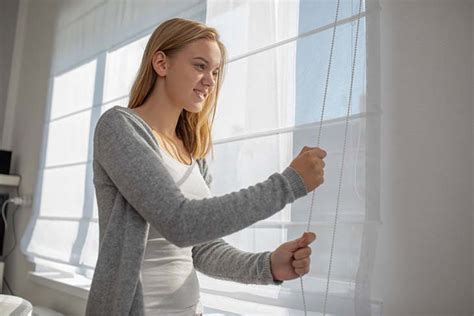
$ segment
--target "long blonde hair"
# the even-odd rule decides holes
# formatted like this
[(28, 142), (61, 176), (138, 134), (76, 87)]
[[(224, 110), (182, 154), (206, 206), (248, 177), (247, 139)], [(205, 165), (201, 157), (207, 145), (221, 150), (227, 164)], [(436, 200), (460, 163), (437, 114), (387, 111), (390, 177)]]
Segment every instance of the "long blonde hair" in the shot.
[(202, 110), (198, 113), (194, 113), (183, 110), (177, 122), (176, 131), (178, 137), (182, 140), (187, 151), (196, 159), (205, 157), (212, 148), (211, 130), (214, 119), (219, 92), (222, 84), (226, 59), (226, 48), (220, 40), (217, 30), (204, 24), (194, 21), (181, 18), (174, 18), (164, 22), (157, 27), (152, 34), (146, 46), (136, 78), (131, 88), (128, 106), (130, 108), (135, 108), (141, 106), (151, 93), (157, 79), (157, 75), (152, 66), (152, 57), (158, 51), (163, 51), (167, 56), (171, 56), (186, 45), (195, 40), (202, 39), (207, 39), (216, 41), (221, 51), (221, 60), (215, 88), (205, 101)]

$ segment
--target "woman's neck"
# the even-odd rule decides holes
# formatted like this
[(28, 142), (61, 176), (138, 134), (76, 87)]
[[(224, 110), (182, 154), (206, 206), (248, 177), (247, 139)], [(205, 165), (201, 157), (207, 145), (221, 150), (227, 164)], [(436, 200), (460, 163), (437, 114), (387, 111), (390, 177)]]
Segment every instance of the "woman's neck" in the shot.
[(141, 106), (134, 108), (134, 111), (142, 117), (150, 126), (154, 130), (159, 134), (167, 138), (175, 140), (179, 139), (176, 130), (177, 123), (183, 109), (173, 104), (169, 99), (164, 91), (158, 92), (159, 88), (154, 90), (144, 103)]

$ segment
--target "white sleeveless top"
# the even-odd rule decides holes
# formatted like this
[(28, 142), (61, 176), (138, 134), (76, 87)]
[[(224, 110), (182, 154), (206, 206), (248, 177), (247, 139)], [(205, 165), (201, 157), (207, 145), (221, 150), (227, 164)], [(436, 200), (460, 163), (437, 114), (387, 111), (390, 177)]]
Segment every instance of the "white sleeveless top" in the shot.
[[(199, 283), (193, 264), (192, 255), (192, 247), (180, 248), (169, 242), (157, 231), (150, 226), (144, 259), (141, 269), (141, 275), (143, 284), (145, 308), (146, 315), (194, 315), (202, 312), (202, 306), (200, 302)], [(200, 172), (199, 167), (193, 158), (191, 165), (183, 164), (170, 156), (167, 151), (160, 148), (165, 166), (185, 197), (189, 199), (199, 199), (210, 197), (211, 193)]]

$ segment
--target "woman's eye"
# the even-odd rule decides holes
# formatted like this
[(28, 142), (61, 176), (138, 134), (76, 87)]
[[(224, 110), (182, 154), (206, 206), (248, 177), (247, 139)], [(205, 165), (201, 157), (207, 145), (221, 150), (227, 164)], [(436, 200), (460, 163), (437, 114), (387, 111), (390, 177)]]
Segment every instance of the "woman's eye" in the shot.
[(198, 64), (196, 65), (199, 69), (204, 70), (205, 69), (205, 65), (203, 64)]

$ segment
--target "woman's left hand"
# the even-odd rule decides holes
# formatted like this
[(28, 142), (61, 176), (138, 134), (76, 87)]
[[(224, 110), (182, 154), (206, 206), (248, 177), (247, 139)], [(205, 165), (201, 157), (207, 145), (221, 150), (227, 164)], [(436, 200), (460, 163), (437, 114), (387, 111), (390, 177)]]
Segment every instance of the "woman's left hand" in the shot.
[(280, 281), (291, 280), (308, 273), (310, 269), (310, 261), (311, 249), (309, 246), (316, 238), (316, 234), (311, 232), (305, 232), (302, 237), (294, 240), (283, 243), (277, 249), (271, 253), (271, 267), (273, 278)]

